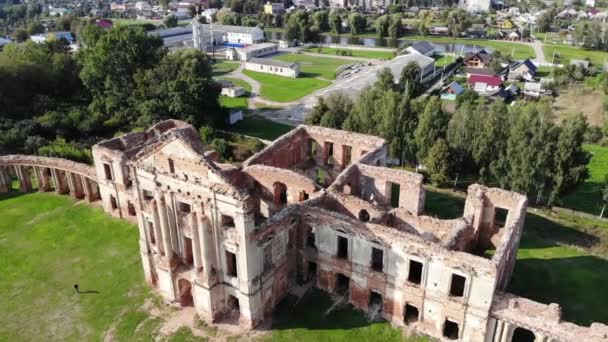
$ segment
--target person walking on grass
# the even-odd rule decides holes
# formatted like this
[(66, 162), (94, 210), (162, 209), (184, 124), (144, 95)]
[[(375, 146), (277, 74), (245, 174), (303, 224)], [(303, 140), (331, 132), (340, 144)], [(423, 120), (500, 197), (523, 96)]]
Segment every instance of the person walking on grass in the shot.
[(73, 286), (76, 293), (76, 294), (80, 294), (79, 286), (78, 284), (74, 284), (74, 286)]

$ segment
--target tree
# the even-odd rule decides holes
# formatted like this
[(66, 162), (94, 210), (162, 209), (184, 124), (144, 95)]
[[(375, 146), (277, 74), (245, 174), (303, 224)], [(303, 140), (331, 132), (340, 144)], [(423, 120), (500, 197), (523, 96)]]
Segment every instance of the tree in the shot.
[(82, 50), (79, 55), (79, 59), (82, 66), (80, 76), (84, 84), (91, 93), (93, 98), (90, 108), (93, 114), (109, 129), (115, 129), (130, 125), (136, 118), (133, 114), (133, 99), (132, 95), (136, 89), (135, 79), (136, 75), (157, 65), (166, 53), (161, 40), (157, 37), (147, 35), (141, 27), (123, 26), (117, 26), (102, 35), (95, 45)]
[(366, 27), (366, 21), (365, 17), (361, 14), (357, 12), (353, 13), (351, 13), (348, 18), (351, 34), (356, 35), (360, 34), (364, 32)]
[(329, 18), (329, 12), (326, 10), (322, 10), (314, 13), (313, 17), (314, 25), (318, 27), (321, 32), (326, 32), (330, 29)]
[(384, 67), (384, 68), (377, 72), (378, 79), (376, 82), (376, 86), (385, 91), (392, 90), (395, 86), (394, 77), (390, 68), (386, 67)]
[(29, 38), (27, 31), (21, 28), (14, 30), (13, 33), (11, 35), (12, 37), (15, 41), (20, 43), (23, 42)]
[(165, 11), (168, 7), (169, 0), (159, 0), (159, 4)]
[(450, 149), (457, 172), (456, 173), (455, 186), (459, 175), (471, 169), (472, 153), (472, 146), (471, 142), (478, 123), (479, 118), (474, 115), (476, 109), (478, 108), (475, 103), (468, 102), (458, 108), (449, 121), (446, 135), (446, 139)]
[(342, 23), (342, 19), (338, 11), (336, 10), (332, 10), (329, 15), (328, 19), (331, 32), (335, 34), (339, 34), (341, 29)]
[(388, 15), (384, 15), (379, 17), (375, 20), (374, 24), (378, 38), (382, 39), (388, 36), (389, 20), (389, 19)]
[(256, 14), (262, 11), (263, 9), (263, 5), (262, 1), (256, 0), (245, 0), (243, 7), (243, 12), (249, 14)]
[(136, 76), (137, 88), (135, 95), (135, 107), (139, 113), (135, 127), (145, 128), (159, 121), (173, 118), (187, 122), (197, 127), (204, 125), (216, 127), (223, 125), (226, 117), (219, 104), (218, 99), (221, 88), (211, 79), (211, 68), (207, 55), (196, 49), (185, 49), (165, 55), (155, 67), (144, 71)]
[(400, 87), (407, 93), (410, 93), (416, 96), (420, 90), (421, 84), (421, 72), (420, 68), (417, 63), (413, 62), (409, 62), (402, 70), (401, 76), (399, 82)]
[(573, 187), (573, 186), (582, 182), (590, 176), (586, 165), (590, 159), (589, 155), (583, 148), (584, 139), (588, 126), (585, 116), (578, 114), (579, 115), (570, 116), (562, 122), (557, 140), (556, 149), (554, 153), (555, 167), (552, 173), (554, 185), (549, 200), (549, 204), (553, 203), (557, 197)]
[(446, 21), (449, 32), (452, 37), (457, 37), (466, 32), (466, 31), (471, 25), (471, 21), (468, 13), (461, 9), (454, 9), (450, 10), (447, 16)]
[(450, 152), (447, 144), (444, 139), (439, 138), (431, 147), (427, 156), (424, 160), (424, 164), (432, 184), (438, 186), (446, 183), (449, 179), (452, 167), (450, 159)]
[[(491, 175), (500, 182), (505, 179), (505, 174), (508, 164), (503, 164), (505, 161), (507, 141), (510, 129), (509, 113), (504, 102), (496, 101), (488, 106), (484, 105), (478, 105), (473, 111), (474, 116), (478, 117), (477, 126), (473, 133), (473, 137), (471, 141), (471, 151), (473, 159), (476, 164), (478, 174), (482, 182), (489, 180)], [(502, 182), (500, 187), (506, 187), (506, 183)]]
[(438, 97), (430, 97), (419, 119), (419, 123), (414, 133), (414, 137), (417, 148), (417, 156), (418, 161), (424, 161), (428, 154), (430, 149), (437, 140), (441, 138), (445, 138), (449, 118), (446, 113), (444, 113), (441, 107), (441, 102)]
[(338, 91), (340, 92), (334, 92), (324, 98), (320, 97), (310, 116), (306, 119), (306, 123), (309, 124), (338, 129), (341, 128), (343, 123), (351, 112), (354, 104), (350, 98), (345, 93)]
[(537, 27), (539, 32), (547, 32), (549, 31), (554, 18), (555, 18), (555, 11), (548, 11), (543, 14), (537, 18)]
[(241, 1), (242, 0), (230, 0), (230, 10), (233, 12), (238, 13), (242, 13), (243, 11), (243, 5)]
[(217, 22), (223, 25), (236, 25), (240, 24), (240, 18), (238, 14), (227, 9), (220, 9), (216, 14), (216, 18)]
[(38, 34), (44, 32), (44, 27), (41, 23), (37, 21), (33, 21), (28, 24), (27, 29), (28, 34), (31, 35)]
[(164, 18), (163, 22), (165, 26), (165, 27), (170, 28), (176, 27), (178, 23), (178, 20), (176, 16), (172, 14), (170, 14)]

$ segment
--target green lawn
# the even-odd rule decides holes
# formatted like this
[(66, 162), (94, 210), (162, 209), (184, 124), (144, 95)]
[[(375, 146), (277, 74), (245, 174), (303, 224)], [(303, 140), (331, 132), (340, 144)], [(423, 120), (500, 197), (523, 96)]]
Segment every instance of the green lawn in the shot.
[(555, 51), (555, 63), (560, 64), (569, 64), (571, 59), (589, 59), (591, 63), (600, 67), (606, 62), (608, 62), (608, 53), (606, 52), (594, 50), (587, 50), (571, 46), (544, 44), (543, 49), (547, 61), (551, 62)]
[[(1, 271), (0, 282), (0, 340), (14, 341), (55, 340), (70, 341), (103, 340), (104, 333), (116, 322), (128, 327), (140, 318), (135, 313), (149, 292), (144, 282), (139, 251), (137, 228), (129, 223), (109, 217), (100, 208), (74, 202), (70, 197), (46, 193), (34, 193), (23, 195), (14, 192), (8, 195), (0, 193), (0, 266)], [(92, 291), (77, 295), (72, 287), (79, 283), (81, 291)]]
[[(536, 214), (528, 212), (526, 219), (515, 269), (507, 290), (527, 298), (544, 303), (556, 302), (563, 306), (564, 319), (580, 324), (589, 325), (592, 321), (608, 323), (608, 310), (604, 310), (608, 302), (608, 291), (603, 291), (608, 280), (608, 223), (562, 214), (557, 214), (539, 210)], [(427, 190), (425, 210), (427, 214), (442, 218), (453, 218), (463, 215), (464, 199), (444, 191)]]
[(585, 182), (574, 189), (573, 191), (562, 198), (562, 206), (567, 208), (587, 212), (598, 216), (602, 208), (601, 197), (602, 199), (601, 190), (605, 175), (608, 174), (608, 147), (604, 147), (597, 145), (584, 145), (584, 148), (591, 153), (592, 157), (588, 166), (590, 176)]
[(537, 68), (536, 77), (551, 77), (552, 73), (553, 67), (547, 66), (540, 66)]
[(244, 117), (245, 118), (230, 128), (230, 131), (237, 133), (255, 137), (267, 140), (274, 140), (280, 136), (290, 131), (294, 127), (273, 121), (264, 118), (264, 117), (256, 115), (249, 115)]
[(297, 100), (319, 89), (325, 88), (331, 84), (331, 82), (323, 79), (314, 78), (309, 74), (305, 74), (298, 78), (291, 78), (255, 72), (246, 69), (243, 73), (261, 83), (261, 96), (269, 100), (279, 102), (288, 102)]
[(415, 342), (432, 341), (429, 337), (405, 337), (401, 331), (391, 327), (390, 323), (384, 322), (370, 323), (362, 311), (356, 310), (350, 305), (339, 306), (328, 314), (324, 314), (331, 306), (333, 302), (327, 294), (319, 290), (315, 289), (305, 295), (303, 299), (295, 306), (295, 298), (289, 297), (280, 304), (274, 313), (272, 331), (263, 341), (268, 342), (339, 341), (368, 341), (389, 342), (393, 341)]
[(386, 51), (380, 50), (366, 50), (344, 49), (339, 49), (323, 47), (311, 47), (306, 49), (307, 52), (324, 54), (331, 55), (338, 55), (338, 52), (342, 51), (346, 51), (349, 56), (361, 58), (377, 59), (388, 60), (393, 58), (394, 56), (393, 52)]
[(248, 109), (248, 98), (250, 95), (251, 89), (251, 85), (245, 81), (240, 79), (225, 77), (221, 78), (221, 80), (229, 81), (236, 86), (240, 86), (245, 90), (245, 94), (239, 97), (233, 98), (226, 96), (220, 95), (219, 101), (221, 106), (230, 110), (237, 109), (245, 111)]
[(435, 62), (435, 66), (438, 67), (442, 67), (452, 63), (455, 58), (454, 56), (448, 55), (436, 55), (434, 56)]
[(225, 74), (229, 73), (235, 70), (239, 67), (240, 63), (234, 62), (223, 61), (221, 62), (217, 62), (212, 64), (212, 76), (215, 77), (221, 76)]
[(511, 56), (512, 55), (514, 59), (519, 60), (529, 58), (535, 58), (535, 54), (533, 48), (527, 45), (511, 42), (493, 40), (479, 39), (454, 38), (450, 37), (427, 37), (415, 35), (410, 36), (405, 36), (400, 39), (407, 40), (416, 40), (443, 43), (456, 43), (473, 45), (477, 45), (481, 48), (486, 47), (491, 48), (498, 51), (502, 54)]
[(307, 77), (322, 77), (328, 80), (333, 80), (336, 76), (336, 70), (341, 66), (355, 63), (352, 61), (335, 58), (326, 58), (300, 54), (282, 54), (284, 55), (279, 55), (273, 58), (274, 59), (291, 62), (296, 62), (300, 63), (300, 71), (306, 74)]

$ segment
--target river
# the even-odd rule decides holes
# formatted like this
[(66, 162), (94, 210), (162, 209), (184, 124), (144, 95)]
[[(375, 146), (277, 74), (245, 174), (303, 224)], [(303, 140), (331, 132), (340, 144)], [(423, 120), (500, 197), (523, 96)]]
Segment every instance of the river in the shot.
[[(409, 40), (402, 38), (396, 40), (390, 39), (381, 39), (374, 37), (361, 37), (337, 35), (323, 34), (321, 36), (321, 42), (330, 44), (349, 45), (358, 45), (370, 47), (388, 47), (401, 48), (417, 42), (417, 40)], [(435, 47), (435, 51), (442, 53), (462, 53), (479, 51), (482, 47), (478, 45), (474, 45), (457, 43), (443, 43), (429, 41)], [(274, 41), (282, 39), (283, 32), (265, 32), (266, 39), (270, 41)], [(493, 52), (493, 48), (483, 48), (489, 52)]]

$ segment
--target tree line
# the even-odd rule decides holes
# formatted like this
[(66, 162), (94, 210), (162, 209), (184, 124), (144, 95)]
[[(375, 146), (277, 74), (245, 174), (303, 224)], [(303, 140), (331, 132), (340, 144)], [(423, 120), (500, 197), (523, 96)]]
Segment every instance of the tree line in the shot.
[(588, 177), (587, 165), (590, 156), (582, 148), (588, 128), (585, 117), (579, 114), (570, 116), (559, 125), (553, 123), (551, 104), (547, 101), (542, 101), (508, 106), (499, 101), (493, 102), (470, 93), (460, 97), (454, 114), (449, 114), (443, 110), (441, 100), (434, 96), (427, 97), (419, 96), (420, 88), (416, 83), (418, 66), (410, 64), (404, 68), (399, 82), (395, 83), (391, 72), (387, 69), (380, 71), (376, 83), (364, 89), (355, 100), (339, 92), (320, 99), (306, 122), (310, 124), (342, 129), (380, 136), (389, 141), (389, 154), (404, 166), (421, 167), (434, 185), (445, 185), (450, 181), (465, 178), (489, 185), (496, 185), (526, 194), (538, 204), (554, 204), (566, 192), (582, 182)]
[(159, 38), (148, 36), (141, 26), (119, 26), (106, 32), (91, 24), (83, 28), (79, 37), (84, 45), (76, 54), (72, 54), (65, 40), (52, 39), (44, 44), (37, 44), (30, 41), (23, 44), (8, 44), (0, 54), (0, 153), (51, 154), (87, 162), (87, 153), (74, 153), (86, 149), (100, 140), (135, 130), (142, 130), (161, 120), (173, 118), (188, 122), (198, 127), (204, 125), (218, 127), (224, 123), (225, 114), (218, 103), (220, 88), (211, 78), (211, 66), (206, 55), (196, 49), (184, 49), (170, 54)]

